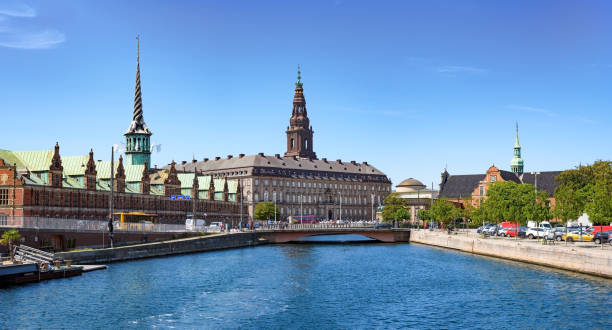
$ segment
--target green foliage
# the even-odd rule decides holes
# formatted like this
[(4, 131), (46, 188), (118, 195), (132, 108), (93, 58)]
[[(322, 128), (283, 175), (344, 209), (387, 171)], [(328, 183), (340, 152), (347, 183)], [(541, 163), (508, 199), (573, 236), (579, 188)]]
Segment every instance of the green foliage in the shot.
[(256, 205), (254, 211), (254, 217), (258, 220), (262, 220), (275, 219), (275, 212), (276, 214), (276, 219), (280, 221), (280, 212), (279, 208), (275, 206), (274, 202), (261, 202)]
[(474, 213), (474, 217), (479, 223), (488, 222), (487, 223), (504, 221), (518, 222), (524, 226), (528, 220), (542, 221), (550, 219), (552, 216), (548, 202), (548, 197), (545, 191), (541, 190), (536, 193), (534, 185), (526, 184), (518, 184), (512, 181), (499, 181), (490, 184), (487, 190), (487, 198)]
[(584, 166), (580, 166), (575, 169), (567, 170), (561, 173), (556, 179), (560, 184), (555, 190), (556, 206), (555, 204), (554, 215), (566, 221), (576, 219), (584, 212), (589, 213), (590, 220), (595, 224), (607, 224), (612, 222), (612, 161), (598, 161), (590, 165)]
[(449, 201), (444, 199), (435, 200), (427, 214), (431, 221), (442, 222), (447, 224), (454, 220), (458, 219), (462, 217), (462, 210)]
[(425, 221), (430, 220), (429, 214), (428, 210), (424, 209), (419, 209), (417, 215), (420, 220)]
[(0, 244), (3, 245), (7, 245), (9, 250), (10, 254), (11, 261), (14, 261), (14, 252), (12, 247), (16, 242), (20, 242), (21, 240), (21, 236), (17, 230), (15, 229), (11, 229), (5, 232), (4, 232), (0, 240)]
[(405, 208), (399, 208), (401, 209), (397, 209), (396, 212), (395, 216), (396, 220), (406, 220), (411, 218), (411, 214), (409, 210)]
[(392, 193), (387, 196), (384, 200), (384, 205), (382, 213), (383, 221), (386, 222), (391, 222), (395, 220), (399, 220), (398, 215), (398, 211), (402, 209), (406, 206), (406, 201), (398, 196), (400, 195), (396, 193)]

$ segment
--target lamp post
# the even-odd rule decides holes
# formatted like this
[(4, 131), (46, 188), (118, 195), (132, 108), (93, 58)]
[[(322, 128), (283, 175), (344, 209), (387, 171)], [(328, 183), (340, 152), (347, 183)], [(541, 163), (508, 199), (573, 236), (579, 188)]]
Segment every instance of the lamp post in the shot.
[(342, 221), (342, 196), (340, 191), (337, 193), (339, 194), (340, 204), (339, 202), (340, 209), (340, 213), (339, 220)]
[(303, 195), (300, 195), (300, 224), (302, 224), (303, 218)]
[(371, 222), (374, 223), (374, 206), (373, 208), (374, 200), (374, 193), (371, 193)]
[[(533, 174), (535, 178), (534, 187), (534, 201), (535, 205), (534, 210), (535, 211), (537, 207), (537, 175), (541, 174), (539, 173), (541, 172), (531, 172), (532, 176)], [(539, 229), (538, 221), (536, 221), (536, 225), (538, 228), (536, 229)]]

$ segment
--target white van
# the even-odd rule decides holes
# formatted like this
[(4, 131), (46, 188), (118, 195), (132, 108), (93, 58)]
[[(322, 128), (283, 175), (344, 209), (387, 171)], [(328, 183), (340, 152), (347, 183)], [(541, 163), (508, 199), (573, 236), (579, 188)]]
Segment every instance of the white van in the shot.
[(201, 231), (204, 229), (205, 225), (205, 220), (201, 219), (186, 219), (185, 223), (185, 227), (187, 231)]
[(551, 224), (547, 221), (543, 221), (538, 224), (534, 221), (530, 220), (527, 225), (528, 228), (537, 228), (548, 229), (552, 229), (552, 228)]

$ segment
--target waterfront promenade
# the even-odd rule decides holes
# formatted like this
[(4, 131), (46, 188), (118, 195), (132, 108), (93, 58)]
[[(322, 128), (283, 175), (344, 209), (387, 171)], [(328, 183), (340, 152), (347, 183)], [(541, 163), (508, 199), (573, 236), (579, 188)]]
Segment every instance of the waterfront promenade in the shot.
[(602, 247), (591, 242), (573, 243), (558, 242), (553, 244), (542, 245), (541, 240), (502, 238), (489, 237), (485, 238), (477, 234), (472, 230), (465, 231), (450, 235), (445, 231), (413, 230), (410, 242), (452, 249), (470, 253), (517, 261), (551, 267), (603, 277), (612, 279), (612, 247), (606, 245)]

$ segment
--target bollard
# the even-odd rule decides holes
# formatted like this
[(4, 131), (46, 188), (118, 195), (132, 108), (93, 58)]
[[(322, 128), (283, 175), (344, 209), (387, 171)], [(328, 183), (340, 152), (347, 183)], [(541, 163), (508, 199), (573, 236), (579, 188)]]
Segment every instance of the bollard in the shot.
[(60, 269), (61, 263), (61, 261), (59, 260), (54, 260), (54, 269)]
[(71, 266), (71, 260), (65, 260), (65, 264), (67, 268), (70, 268)]

